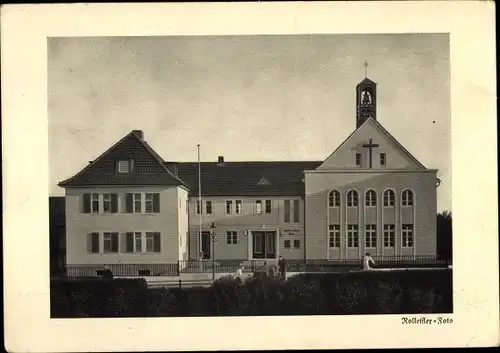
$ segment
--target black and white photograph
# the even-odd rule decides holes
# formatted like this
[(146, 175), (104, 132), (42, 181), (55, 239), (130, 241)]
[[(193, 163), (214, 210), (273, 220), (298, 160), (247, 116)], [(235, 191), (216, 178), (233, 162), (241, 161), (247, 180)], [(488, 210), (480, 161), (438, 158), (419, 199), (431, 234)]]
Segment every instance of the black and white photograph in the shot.
[(51, 260), (51, 316), (56, 317), (177, 316), (452, 313), (452, 212), (451, 208), (449, 34), (374, 34), (366, 35), (304, 35), (48, 38), (48, 79), (51, 241), (54, 245)]
[(4, 308), (7, 350), (16, 352), (173, 351), (460, 347), (500, 344), (499, 329), (497, 189), (494, 21), (492, 3), (471, 1), (357, 2), (282, 2), (124, 4), (9, 5), (2, 8), (2, 121), (4, 192)]

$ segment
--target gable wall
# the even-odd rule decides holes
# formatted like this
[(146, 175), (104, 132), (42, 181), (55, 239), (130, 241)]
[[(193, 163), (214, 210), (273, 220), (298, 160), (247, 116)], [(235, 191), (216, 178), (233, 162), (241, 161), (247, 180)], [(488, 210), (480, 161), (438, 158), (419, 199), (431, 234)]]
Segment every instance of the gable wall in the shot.
[[(369, 149), (361, 146), (368, 142), (371, 137), (374, 144), (379, 144), (379, 147), (372, 149), (372, 169), (410, 169), (419, 168), (415, 162), (399, 149), (397, 145), (377, 127), (375, 122), (370, 119), (357, 130), (330, 156), (325, 161), (318, 169), (337, 169), (341, 168), (350, 169), (360, 168), (356, 166), (355, 153), (362, 153), (362, 168), (369, 168)], [(386, 167), (380, 165), (380, 153), (386, 153)]]

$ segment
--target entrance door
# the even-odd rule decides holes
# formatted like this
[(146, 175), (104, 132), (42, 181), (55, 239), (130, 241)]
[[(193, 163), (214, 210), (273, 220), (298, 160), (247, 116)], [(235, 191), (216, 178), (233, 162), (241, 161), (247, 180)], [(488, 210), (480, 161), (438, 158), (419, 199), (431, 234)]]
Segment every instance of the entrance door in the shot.
[(276, 240), (276, 232), (266, 232), (266, 258), (269, 258), (274, 259), (276, 256), (275, 242)]
[(201, 243), (201, 250), (203, 254), (203, 259), (210, 259), (211, 257), (211, 245), (210, 232), (202, 232)]
[(253, 259), (272, 259), (276, 258), (276, 248), (275, 244), (276, 238), (276, 232), (266, 232), (259, 231), (255, 232), (252, 232), (253, 238)]

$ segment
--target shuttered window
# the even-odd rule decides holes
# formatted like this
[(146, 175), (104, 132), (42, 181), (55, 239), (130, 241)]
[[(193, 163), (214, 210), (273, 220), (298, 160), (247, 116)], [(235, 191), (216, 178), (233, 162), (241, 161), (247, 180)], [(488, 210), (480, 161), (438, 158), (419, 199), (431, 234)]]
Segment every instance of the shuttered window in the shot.
[(99, 253), (100, 251), (99, 237), (99, 233), (95, 232), (88, 234), (87, 239), (87, 249), (88, 253)]
[(147, 232), (146, 235), (146, 252), (161, 252), (161, 240), (160, 233), (158, 232)]
[(134, 233), (132, 232), (127, 232), (126, 235), (126, 247), (125, 251), (128, 253), (130, 253), (134, 252)]
[(291, 204), (290, 200), (285, 200), (284, 205), (284, 222), (286, 223), (290, 223), (290, 216), (291, 208)]
[(119, 240), (119, 236), (117, 232), (107, 232), (103, 233), (103, 251), (106, 253), (118, 253)]
[(90, 213), (91, 209), (90, 202), (90, 193), (84, 193), (83, 196), (83, 213)]

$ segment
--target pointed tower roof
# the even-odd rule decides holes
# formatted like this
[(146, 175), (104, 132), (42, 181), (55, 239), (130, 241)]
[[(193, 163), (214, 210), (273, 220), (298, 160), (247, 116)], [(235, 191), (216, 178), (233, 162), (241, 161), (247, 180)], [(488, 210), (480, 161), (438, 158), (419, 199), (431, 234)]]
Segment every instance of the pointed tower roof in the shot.
[[(144, 141), (142, 131), (138, 130), (134, 130), (126, 135), (74, 176), (60, 182), (58, 185), (62, 187), (101, 186), (149, 185), (182, 186), (188, 188), (187, 184), (178, 177), (173, 174), (165, 165), (161, 157)], [(127, 173), (118, 173), (117, 168), (118, 161), (132, 161), (133, 169)]]
[(358, 84), (358, 86), (361, 85), (367, 85), (367, 84), (371, 85), (375, 85), (377, 84), (373, 81), (366, 77)]

